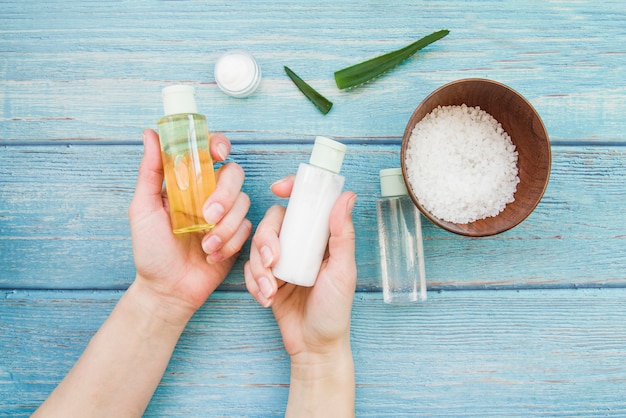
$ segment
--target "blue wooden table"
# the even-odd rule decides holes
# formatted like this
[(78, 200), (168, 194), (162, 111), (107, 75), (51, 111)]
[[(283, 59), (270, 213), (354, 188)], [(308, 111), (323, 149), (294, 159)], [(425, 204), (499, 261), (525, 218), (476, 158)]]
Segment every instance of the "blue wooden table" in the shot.
[[(225, 133), (233, 142), (232, 160), (242, 165), (247, 175), (244, 188), (253, 201), (249, 216), (255, 226), (269, 206), (280, 201), (269, 192), (269, 185), (307, 160), (315, 135), (328, 135), (349, 145), (344, 167), (347, 188), (359, 194), (355, 213), (359, 283), (354, 303), (352, 336), (356, 370), (358, 416), (626, 416), (626, 4), (622, 1), (335, 1), (102, 1), (97, 2), (0, 0), (0, 416), (30, 415), (67, 372), (134, 277), (127, 213), (142, 151), (141, 130), (155, 125), (162, 112), (160, 89), (179, 81), (196, 86), (199, 110), (207, 116), (211, 130)], [(399, 165), (401, 135), (413, 110), (431, 91), (448, 82), (467, 77), (489, 78), (506, 84), (523, 94), (540, 113), (552, 141), (552, 170), (549, 186), (534, 213), (516, 228), (493, 237), (472, 239), (444, 231), (423, 220), (428, 302), (394, 307), (383, 303), (378, 272), (375, 203), (379, 196), (378, 170)], [(190, 322), (145, 416), (282, 416), (288, 393), (289, 363), (271, 312), (260, 307), (244, 289), (242, 269), (248, 246), (230, 276)], [(372, 83), (346, 92), (336, 89), (333, 71), (400, 47), (444, 27), (450, 34)], [(213, 79), (213, 66), (220, 53), (239, 47), (251, 51), (260, 63), (264, 78), (256, 94), (246, 99), (230, 98), (219, 91)], [(286, 64), (335, 104), (328, 116), (320, 114), (284, 74)]]

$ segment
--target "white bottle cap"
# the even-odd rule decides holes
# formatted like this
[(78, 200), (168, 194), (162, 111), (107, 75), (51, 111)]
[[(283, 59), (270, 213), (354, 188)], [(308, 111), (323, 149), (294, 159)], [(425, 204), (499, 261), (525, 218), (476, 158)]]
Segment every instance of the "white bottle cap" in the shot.
[(164, 115), (166, 116), (178, 114), (193, 114), (197, 113), (197, 108), (195, 100), (195, 90), (192, 86), (184, 85), (174, 85), (163, 88), (162, 93), (164, 111)]
[(408, 195), (408, 193), (402, 173), (402, 168), (390, 168), (386, 169), (380, 170), (380, 181), (381, 193), (383, 197), (399, 196)]
[(347, 146), (341, 143), (322, 136), (317, 136), (315, 140), (314, 145), (309, 162), (310, 164), (330, 171), (338, 174), (342, 165)]
[(215, 64), (214, 75), (216, 83), (223, 92), (233, 97), (242, 98), (250, 95), (258, 88), (261, 78), (261, 70), (255, 58), (249, 52), (242, 50), (234, 50), (226, 53), (221, 56)]

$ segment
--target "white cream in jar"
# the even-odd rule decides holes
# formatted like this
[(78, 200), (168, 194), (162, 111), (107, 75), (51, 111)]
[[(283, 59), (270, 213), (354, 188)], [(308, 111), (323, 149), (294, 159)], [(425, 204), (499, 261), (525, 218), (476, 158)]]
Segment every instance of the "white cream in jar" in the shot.
[(249, 96), (256, 90), (260, 83), (261, 77), (261, 70), (255, 58), (249, 52), (242, 50), (235, 50), (225, 53), (220, 57), (215, 65), (214, 72), (215, 81), (220, 89), (225, 93), (234, 97), (241, 98)]

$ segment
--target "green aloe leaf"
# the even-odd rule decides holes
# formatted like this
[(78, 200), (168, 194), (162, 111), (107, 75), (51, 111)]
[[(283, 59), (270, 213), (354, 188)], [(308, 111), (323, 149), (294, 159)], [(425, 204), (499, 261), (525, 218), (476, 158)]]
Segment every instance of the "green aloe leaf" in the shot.
[(377, 77), (390, 70), (414, 54), (421, 49), (434, 42), (446, 36), (450, 32), (447, 30), (440, 30), (422, 38), (415, 42), (405, 47), (337, 71), (334, 74), (337, 86), (341, 89), (345, 89), (357, 86), (363, 84), (372, 79)]
[(284, 70), (290, 78), (299, 89), (324, 115), (328, 113), (331, 109), (333, 105), (333, 103), (327, 99), (299, 77), (299, 76), (286, 66), (284, 66)]

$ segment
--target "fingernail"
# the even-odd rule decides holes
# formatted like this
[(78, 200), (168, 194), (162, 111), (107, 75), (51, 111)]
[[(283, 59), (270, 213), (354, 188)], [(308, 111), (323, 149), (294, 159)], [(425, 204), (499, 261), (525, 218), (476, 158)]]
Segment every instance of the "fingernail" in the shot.
[(268, 246), (263, 246), (260, 250), (261, 259), (264, 267), (268, 269), (271, 265), (273, 261), (273, 254), (271, 250)]
[(222, 241), (219, 236), (215, 235), (211, 235), (210, 237), (203, 242), (203, 249), (205, 253), (210, 254), (214, 253), (215, 252), (221, 247), (222, 243)]
[(357, 195), (355, 193), (349, 200), (347, 206), (347, 211), (351, 213), (355, 205), (357, 199)]
[(274, 187), (274, 186), (279, 184), (287, 180), (286, 178), (282, 178), (282, 179), (276, 181), (270, 185), (270, 189)]
[(207, 223), (211, 225), (214, 225), (218, 223), (222, 217), (224, 213), (224, 208), (221, 204), (217, 203), (212, 203), (204, 212), (204, 216)]
[(258, 292), (257, 295), (257, 301), (260, 303), (262, 307), (267, 308), (270, 306), (270, 301), (265, 298), (261, 292)]
[(225, 144), (221, 143), (220, 142), (217, 146), (217, 152), (222, 161), (223, 161), (227, 158), (228, 154), (228, 148)]
[(206, 261), (210, 264), (216, 264), (222, 261), (223, 261), (224, 257), (223, 256), (220, 252), (215, 252), (210, 254), (206, 257)]
[(264, 298), (265, 300), (269, 301), (273, 291), (272, 286), (268, 278), (264, 277), (262, 277), (258, 279), (257, 284), (259, 287), (260, 292)]

